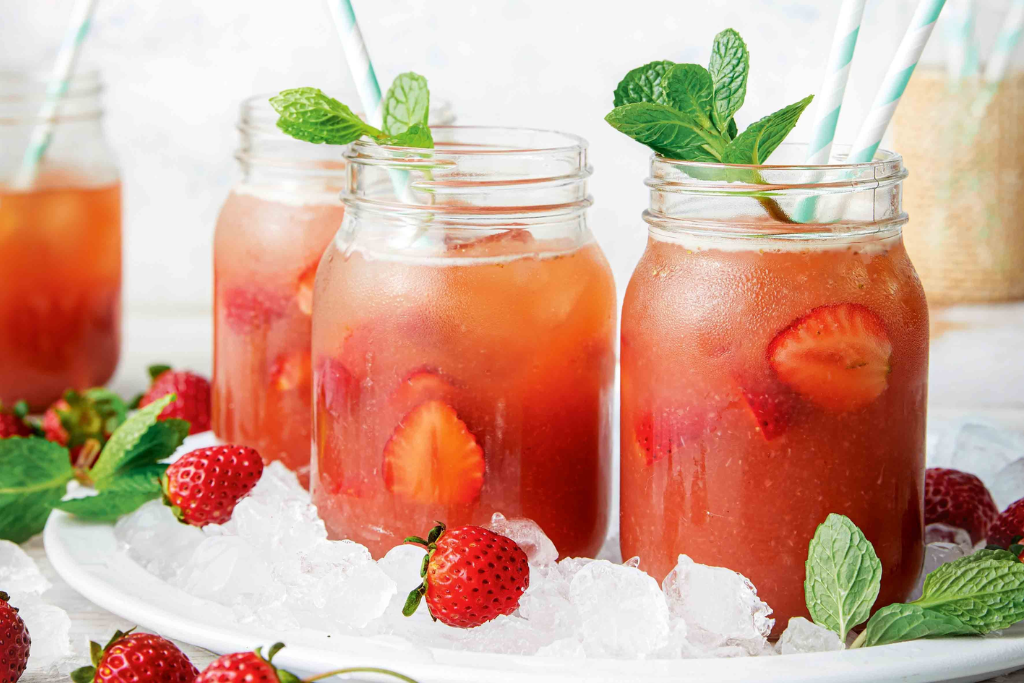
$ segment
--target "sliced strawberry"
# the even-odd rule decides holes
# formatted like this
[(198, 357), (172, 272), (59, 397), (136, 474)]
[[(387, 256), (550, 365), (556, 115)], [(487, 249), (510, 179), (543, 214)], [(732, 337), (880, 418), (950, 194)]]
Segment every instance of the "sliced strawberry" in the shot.
[(792, 422), (798, 406), (798, 398), (784, 386), (761, 387), (756, 382), (748, 387), (740, 383), (740, 393), (746, 406), (754, 420), (757, 430), (766, 441), (771, 441), (785, 433)]
[(299, 351), (288, 354), (283, 354), (275, 360), (271, 370), (271, 385), (279, 391), (290, 391), (307, 385), (311, 374), (311, 361), (308, 351)]
[(403, 415), (416, 406), (429, 400), (438, 400), (451, 404), (455, 389), (452, 383), (447, 380), (440, 372), (427, 368), (421, 368), (412, 372), (404, 378), (392, 396), (391, 401), (394, 406), (404, 409)]
[(237, 334), (250, 334), (267, 326), (284, 315), (287, 309), (287, 299), (277, 292), (258, 286), (236, 287), (228, 289), (224, 294), (223, 305), (227, 324)]
[(646, 410), (641, 413), (633, 428), (640, 452), (644, 455), (647, 465), (651, 465), (673, 455), (682, 449), (686, 444), (704, 433), (713, 415), (690, 408), (670, 408), (672, 409)]
[(418, 503), (452, 505), (469, 503), (476, 499), (483, 484), (485, 465), (483, 450), (453, 408), (438, 400), (431, 400), (416, 407), (402, 419), (384, 449), (383, 471), (386, 488), (401, 498)]
[(834, 411), (849, 411), (864, 407), (879, 397), (886, 389), (891, 366), (892, 345), (880, 318), (863, 305), (849, 303), (818, 307), (794, 322), (774, 338), (766, 351), (769, 361), (780, 380), (816, 404)]
[(322, 398), (325, 409), (336, 417), (350, 412), (352, 406), (358, 400), (360, 388), (358, 381), (350, 371), (339, 361), (332, 357), (321, 357), (317, 363), (316, 391)]
[(299, 309), (306, 315), (311, 315), (313, 306), (313, 292), (318, 263), (319, 262), (315, 262), (303, 272), (298, 281), (296, 292), (296, 303)]

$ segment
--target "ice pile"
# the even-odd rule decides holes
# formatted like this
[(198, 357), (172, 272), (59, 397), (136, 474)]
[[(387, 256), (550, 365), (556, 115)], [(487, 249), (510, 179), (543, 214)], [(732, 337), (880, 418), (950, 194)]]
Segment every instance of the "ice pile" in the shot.
[(11, 542), (0, 540), (0, 588), (11, 596), (11, 604), (19, 609), (19, 613), (29, 631), (32, 641), (27, 671), (53, 675), (65, 675), (85, 661), (84, 652), (75, 652), (70, 639), (71, 620), (65, 611), (43, 600), (42, 597), (52, 586), (43, 575), (34, 561), (17, 545)]
[(419, 584), (424, 549), (410, 545), (397, 546), (376, 562), (364, 546), (348, 541), (330, 541), (308, 494), (288, 470), (276, 462), (267, 467), (257, 488), (237, 505), (230, 523), (198, 529), (179, 524), (166, 506), (155, 500), (117, 522), (115, 533), (127, 554), (150, 572), (195, 597), (223, 605), (242, 623), (255, 623), (281, 631), (308, 628), (332, 632), (401, 638), (413, 647), (434, 646), (476, 651), (569, 657), (662, 658), (737, 656), (775, 654), (766, 641), (772, 627), (771, 611), (744, 577), (729, 570), (703, 566), (683, 555), (662, 586), (639, 568), (636, 558), (621, 564), (606, 560), (570, 558), (557, 562), (558, 551), (538, 526), (530, 520), (493, 515), (491, 528), (514, 539), (527, 552), (531, 565), (530, 585), (516, 613), (470, 630), (453, 629), (432, 621), (424, 606), (411, 618), (402, 617), (401, 608), (407, 593)]
[(1000, 510), (1024, 496), (1024, 434), (1006, 428), (984, 418), (970, 417), (951, 421), (930, 421), (928, 429), (928, 466), (954, 468), (974, 474), (981, 478), (992, 494)]

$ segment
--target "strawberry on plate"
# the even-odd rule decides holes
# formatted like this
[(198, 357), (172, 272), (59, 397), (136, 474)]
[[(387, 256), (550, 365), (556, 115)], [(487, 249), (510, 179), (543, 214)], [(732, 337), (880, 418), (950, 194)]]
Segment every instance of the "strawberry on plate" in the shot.
[(356, 673), (366, 673), (388, 676), (409, 683), (416, 683), (413, 679), (392, 671), (375, 667), (349, 667), (322, 673), (306, 679), (300, 679), (296, 674), (275, 666), (272, 662), (277, 653), (286, 646), (282, 643), (276, 643), (269, 648), (265, 658), (261, 647), (252, 652), (233, 653), (224, 655), (211, 662), (195, 679), (196, 683), (299, 683), (325, 679), (330, 677)]
[(767, 350), (768, 361), (780, 380), (798, 393), (824, 408), (839, 412), (856, 410), (873, 402), (886, 390), (891, 367), (892, 346), (884, 325), (878, 316), (863, 305), (845, 303), (818, 307), (795, 321), (776, 335)]
[(182, 651), (170, 641), (157, 635), (145, 633), (123, 633), (118, 630), (104, 648), (93, 642), (91, 648), (93, 665), (77, 669), (70, 675), (73, 683), (193, 683), (199, 672)]
[(186, 454), (168, 467), (161, 480), (165, 501), (180, 521), (193, 526), (201, 527), (211, 524), (223, 524), (229, 520), (237, 503), (255, 487), (262, 475), (264, 465), (259, 453), (253, 448), (235, 445), (224, 445), (198, 449)]
[(10, 596), (6, 593), (0, 590), (0, 682), (7, 683), (16, 683), (24, 672), (30, 655), (31, 639), (29, 632), (17, 609), (9, 604)]
[(28, 412), (28, 406), (23, 402), (19, 402), (11, 408), (6, 408), (0, 403), (0, 439), (16, 436), (31, 436), (33, 432), (31, 427), (24, 419)]
[(1024, 539), (1024, 497), (1009, 505), (1003, 512), (998, 515), (989, 528), (987, 536), (988, 544), (1004, 548), (1009, 548)]
[(485, 470), (484, 454), (476, 439), (452, 407), (440, 400), (430, 400), (412, 409), (400, 422), (384, 448), (383, 474), (386, 488), (400, 498), (417, 503), (450, 505), (467, 504), (476, 499), (483, 485)]
[(479, 526), (465, 526), (449, 529), (441, 522), (425, 538), (409, 537), (406, 542), (424, 546), (429, 550), (421, 572), (423, 584), (411, 591), (403, 608), (403, 614), (411, 617), (424, 597), (431, 617), (447, 625), (460, 628), (473, 628), (502, 615), (509, 615), (518, 608), (520, 599), (529, 586), (530, 570), (526, 553), (511, 539)]
[(954, 469), (940, 468), (928, 468), (925, 474), (925, 524), (939, 523), (963, 529), (969, 533), (972, 543), (976, 544), (987, 537), (991, 525), (999, 515), (998, 509), (990, 493), (979, 478), (971, 474)]
[(189, 435), (211, 430), (211, 386), (207, 379), (191, 371), (175, 370), (163, 365), (157, 365), (149, 368), (153, 383), (139, 401), (139, 407), (143, 407), (169, 394), (175, 394), (177, 398), (160, 413), (159, 419), (181, 419), (190, 422)]

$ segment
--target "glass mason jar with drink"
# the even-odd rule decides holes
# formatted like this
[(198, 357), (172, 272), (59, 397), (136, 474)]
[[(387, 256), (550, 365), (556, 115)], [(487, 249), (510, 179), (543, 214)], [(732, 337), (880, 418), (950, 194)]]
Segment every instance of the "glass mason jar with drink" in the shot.
[[(0, 360), (0, 403), (11, 404), (24, 398), (35, 411), (44, 409), (68, 388), (81, 389), (105, 383), (117, 367), (120, 343), (122, 231), (119, 172), (102, 129), (101, 78), (95, 73), (81, 73), (71, 83), (51, 116), (40, 118), (48, 87), (44, 77), (20, 73), (0, 73)], [(37, 165), (23, 163), (34, 129), (48, 125), (53, 137)]]
[[(810, 538), (829, 513), (848, 515), (873, 544), (883, 566), (880, 606), (907, 598), (919, 574), (923, 551), (922, 507), (929, 319), (922, 288), (902, 243), (901, 231), (907, 219), (900, 202), (905, 171), (900, 155), (880, 151), (872, 163), (801, 167), (806, 147), (784, 143), (772, 158), (776, 165), (744, 166), (674, 161), (655, 155), (651, 166), (647, 248), (626, 291), (621, 322), (621, 544), (623, 557), (641, 556), (641, 567), (660, 580), (684, 553), (701, 563), (727, 567), (748, 577), (771, 606), (780, 631), (792, 616), (806, 616), (803, 580)], [(789, 218), (807, 211), (809, 202), (815, 219), (799, 224)]]
[[(219, 439), (254, 446), (266, 460), (279, 460), (306, 480), (308, 476), (312, 424), (310, 342), (313, 284), (320, 257), (341, 224), (345, 209), (340, 198), (347, 168), (340, 147), (307, 144), (287, 136), (276, 127), (277, 115), (265, 95), (253, 97), (242, 103), (239, 127), (241, 138), (237, 156), (243, 175), (225, 202), (217, 222), (214, 247), (215, 313), (213, 395), (213, 428)], [(444, 104), (433, 113), (440, 122), (452, 119), (448, 107)]]
[(524, 129), (441, 127), (432, 129), (434, 149), (389, 147), (358, 140), (347, 153), (350, 181), (343, 227), (329, 246), (317, 276), (313, 316), (314, 428), (313, 497), (332, 537), (358, 540), (379, 556), (413, 532), (440, 518), (450, 524), (487, 524), (493, 512), (536, 520), (563, 555), (595, 555), (604, 539), (609, 514), (610, 418), (617, 300), (610, 268), (588, 227), (586, 142), (572, 135)]

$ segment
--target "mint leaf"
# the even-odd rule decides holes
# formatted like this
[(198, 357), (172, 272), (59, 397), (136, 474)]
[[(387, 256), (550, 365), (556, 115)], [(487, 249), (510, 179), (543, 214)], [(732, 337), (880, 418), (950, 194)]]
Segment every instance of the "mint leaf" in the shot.
[(894, 604), (882, 608), (873, 615), (858, 641), (863, 637), (863, 646), (872, 646), (930, 637), (938, 637), (954, 635), (977, 635), (977, 631), (951, 616), (910, 603), (911, 604)]
[(649, 63), (628, 72), (614, 90), (613, 103), (616, 108), (624, 105), (643, 102), (661, 104), (667, 104), (662, 87), (662, 80), (665, 74), (675, 63), (663, 60)]
[[(382, 103), (383, 115), (383, 133), (390, 137), (398, 136), (417, 124), (424, 128), (428, 126), (430, 96), (427, 81), (424, 77), (412, 72), (398, 74), (387, 92)], [(402, 145), (423, 147), (428, 145)]]
[[(90, 474), (97, 489), (103, 490), (123, 466), (128, 466), (152, 459), (153, 448), (151, 439), (156, 440), (165, 447), (169, 442), (170, 435), (162, 428), (159, 433), (147, 437), (147, 432), (157, 424), (158, 417), (164, 408), (176, 398), (175, 394), (168, 394), (143, 408), (135, 413), (110, 436)], [(170, 428), (180, 433), (180, 426)], [(150, 454), (145, 457), (139, 453)]]
[(270, 103), (280, 116), (277, 125), (283, 132), (295, 138), (317, 144), (333, 144), (342, 145), (351, 143), (365, 135), (375, 138), (382, 136), (381, 131), (363, 121), (345, 105), (326, 95), (320, 89), (307, 87), (286, 90), (271, 98)]
[(952, 617), (981, 633), (1006, 628), (1024, 619), (1024, 564), (1010, 552), (983, 550), (940, 566), (927, 576), (924, 583), (922, 597), (911, 603)]
[(66, 486), (73, 476), (68, 449), (41, 438), (10, 437), (0, 440), (0, 537), (17, 543), (24, 542), (42, 530), (51, 510), (66, 493)]
[(726, 131), (726, 135), (730, 141), (735, 139), (738, 135), (738, 127), (736, 123), (734, 118), (730, 118), (727, 125)]
[(115, 483), (126, 473), (130, 474), (141, 468), (148, 468), (167, 458), (174, 453), (188, 435), (190, 426), (188, 421), (177, 419), (169, 419), (156, 422), (143, 432), (137, 442), (126, 451), (114, 477), (96, 481), (96, 488), (101, 491), (109, 489), (111, 481)]
[(690, 117), (666, 105), (641, 102), (617, 107), (604, 118), (613, 127), (667, 157), (700, 161), (716, 161), (710, 143), (711, 135)]
[(850, 629), (867, 619), (879, 592), (882, 571), (880, 562), (872, 546), (853, 522), (843, 515), (830, 514), (824, 523), (818, 527), (810, 543), (806, 564), (805, 593), (806, 605), (815, 623), (836, 632), (844, 641)]
[(750, 126), (730, 143), (722, 155), (722, 162), (732, 164), (749, 164), (756, 165), (763, 164), (794, 127), (803, 111), (813, 99), (813, 95), (766, 116)]
[(711, 76), (705, 68), (695, 64), (680, 64), (672, 67), (667, 71), (662, 81), (662, 88), (667, 104), (690, 118), (706, 130), (718, 133), (709, 117), (714, 91)]
[(133, 511), (148, 501), (158, 498), (163, 494), (160, 479), (167, 466), (162, 464), (138, 469), (117, 477), (102, 492), (95, 496), (70, 500), (59, 503), (56, 507), (85, 520), (101, 522), (113, 522), (122, 516)]
[[(711, 117), (720, 132), (728, 133), (730, 121), (744, 103), (749, 69), (749, 55), (746, 45), (738, 33), (732, 29), (727, 29), (716, 35), (708, 68), (713, 83), (714, 97), (714, 105), (711, 111)], [(737, 137), (733, 131), (729, 139)]]
[(428, 126), (420, 123), (415, 123), (403, 132), (396, 135), (378, 139), (378, 144), (405, 147), (433, 148), (434, 144), (431, 132)]

